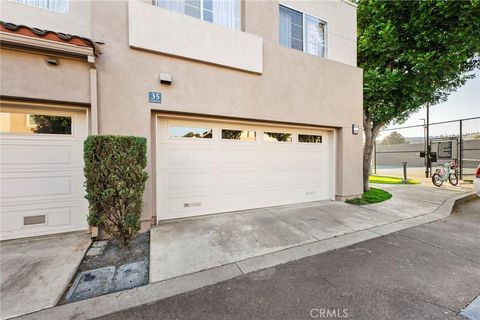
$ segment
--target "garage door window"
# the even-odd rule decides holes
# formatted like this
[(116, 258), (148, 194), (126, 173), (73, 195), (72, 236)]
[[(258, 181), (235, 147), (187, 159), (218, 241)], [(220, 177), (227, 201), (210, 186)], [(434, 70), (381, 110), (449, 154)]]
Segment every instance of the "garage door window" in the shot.
[(222, 139), (229, 140), (238, 140), (251, 141), (255, 141), (256, 139), (256, 131), (240, 130), (226, 129), (222, 129)]
[(172, 138), (180, 138), (203, 139), (212, 139), (212, 136), (213, 130), (209, 128), (188, 127), (186, 126), (171, 126), (169, 129), (169, 137)]
[(292, 134), (290, 133), (270, 132), (264, 132), (263, 139), (266, 142), (292, 142)]
[(1, 124), (1, 132), (8, 133), (39, 134), (47, 134), (72, 135), (72, 117), (67, 116), (53, 115), (30, 114), (10, 112), (0, 112)]
[(299, 134), (298, 137), (298, 141), (304, 143), (322, 143), (322, 136), (320, 135), (315, 135)]

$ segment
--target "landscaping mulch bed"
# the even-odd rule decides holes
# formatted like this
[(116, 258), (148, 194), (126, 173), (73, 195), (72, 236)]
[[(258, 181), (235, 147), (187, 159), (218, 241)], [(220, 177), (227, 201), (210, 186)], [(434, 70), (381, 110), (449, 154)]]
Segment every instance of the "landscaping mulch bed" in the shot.
[[(70, 288), (77, 277), (82, 272), (105, 267), (113, 266), (117, 268), (126, 264), (141, 261), (145, 261), (148, 269), (149, 264), (150, 236), (150, 232), (145, 232), (135, 237), (128, 248), (123, 248), (112, 240), (109, 240), (104, 250), (101, 254), (93, 256), (85, 256), (70, 284), (66, 289), (61, 299), (58, 304), (59, 305), (67, 303), (66, 299), (65, 299)], [(148, 270), (146, 276), (142, 285), (148, 284), (149, 281)], [(96, 241), (91, 244), (94, 246)]]

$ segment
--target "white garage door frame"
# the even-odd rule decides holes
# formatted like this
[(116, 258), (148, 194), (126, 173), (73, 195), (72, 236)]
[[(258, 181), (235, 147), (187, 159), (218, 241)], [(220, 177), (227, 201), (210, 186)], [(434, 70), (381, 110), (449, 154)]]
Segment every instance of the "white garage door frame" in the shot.
[[(88, 203), (85, 197), (83, 169), (83, 142), (91, 130), (89, 108), (66, 105), (9, 101), (2, 101), (1, 106), (2, 112), (65, 116), (72, 117), (72, 131), (71, 135), (49, 134), (10, 133), (0, 132), (2, 201), (1, 206), (1, 230), (0, 239), (4, 240), (76, 231), (88, 231), (88, 225), (86, 219), (88, 212)], [(25, 226), (25, 221), (35, 222)], [(40, 217), (40, 221), (34, 221)]]
[[(184, 218), (200, 215), (212, 214), (280, 205), (325, 200), (335, 200), (336, 188), (336, 132), (334, 128), (311, 126), (294, 125), (279, 123), (228, 119), (166, 114), (155, 114), (154, 121), (155, 134), (152, 153), (155, 163), (155, 171), (154, 175), (156, 194), (155, 200), (156, 206), (157, 222), (165, 220)], [(246, 200), (234, 195), (230, 198), (223, 199), (233, 207), (224, 204), (220, 210), (211, 210), (194, 207), (203, 205), (201, 199), (197, 201), (189, 195), (196, 192), (192, 189), (202, 187), (201, 182), (198, 186), (193, 185), (191, 190), (183, 190), (177, 194), (179, 203), (174, 205), (176, 209), (172, 209), (172, 199), (165, 200), (167, 192), (175, 187), (169, 180), (167, 171), (171, 170), (170, 174), (182, 173), (186, 167), (171, 168), (162, 155), (165, 151), (165, 147), (169, 144), (169, 140), (176, 139), (176, 143), (180, 148), (185, 147), (190, 150), (203, 149), (214, 143), (225, 145), (227, 149), (242, 145), (247, 148), (258, 149), (261, 145), (265, 146), (262, 136), (267, 129), (273, 132), (280, 132), (287, 130), (293, 134), (293, 141), (289, 144), (282, 142), (268, 142), (267, 148), (274, 148), (280, 150), (289, 146), (298, 145), (294, 148), (323, 148), (328, 151), (328, 171), (322, 175), (323, 186), (317, 186), (317, 190), (308, 186), (296, 188), (299, 194), (295, 201), (291, 199), (266, 205), (252, 200), (253, 206), (244, 205)], [(213, 129), (213, 139), (168, 138), (168, 127), (177, 126), (205, 126)], [(221, 129), (229, 129), (256, 130), (257, 137), (256, 141), (226, 141), (221, 138)], [(323, 143), (318, 145), (297, 142), (297, 133), (308, 134), (316, 134), (320, 133), (323, 137)], [(240, 209), (235, 209), (235, 201), (243, 201)], [(216, 179), (224, 178), (221, 174), (217, 174)], [(189, 208), (184, 209), (179, 207), (186, 206), (187, 203)], [(243, 193), (239, 187), (238, 194)], [(329, 189), (324, 191), (323, 187)]]

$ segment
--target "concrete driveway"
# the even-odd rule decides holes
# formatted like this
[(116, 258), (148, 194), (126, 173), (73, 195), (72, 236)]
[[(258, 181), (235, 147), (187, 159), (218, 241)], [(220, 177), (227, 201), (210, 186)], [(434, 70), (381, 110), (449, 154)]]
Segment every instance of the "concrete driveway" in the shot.
[(446, 200), (462, 193), (456, 191), (430, 188), (418, 185), (381, 185), (393, 194), (392, 200), (378, 204), (359, 207), (340, 202), (312, 203), (260, 209), (201, 217), (164, 223), (154, 228), (151, 233), (150, 272), (150, 282), (156, 282), (236, 262), (238, 267), (242, 269), (242, 261), (249, 259), (319, 242), (323, 240), (374, 228), (417, 217), (433, 212)]
[[(99, 318), (103, 320), (154, 319), (304, 319), (406, 319), (416, 320), (421, 319), (480, 319), (480, 309), (475, 309), (475, 304), (465, 307), (479, 294), (480, 282), (480, 233), (480, 199), (460, 205), (459, 212), (439, 221), (426, 224), (336, 250), (308, 257), (304, 259), (241, 276), (231, 280), (106, 316)], [(321, 310), (333, 312), (340, 310), (340, 316), (320, 316)]]
[(90, 244), (90, 236), (84, 232), (20, 240), (5, 241), (0, 243), (0, 284), (1, 306), (0, 318), (4, 319), (25, 314), (55, 306), (68, 285)]

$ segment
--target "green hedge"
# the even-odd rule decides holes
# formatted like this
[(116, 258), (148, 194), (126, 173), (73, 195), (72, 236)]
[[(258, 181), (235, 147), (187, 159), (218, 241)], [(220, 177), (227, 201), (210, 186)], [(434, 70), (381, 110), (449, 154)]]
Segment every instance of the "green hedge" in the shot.
[(89, 206), (88, 223), (92, 226), (98, 226), (124, 246), (128, 246), (131, 239), (140, 229), (140, 218), (142, 210), (145, 183), (148, 178), (145, 168), (147, 163), (146, 152), (146, 138), (127, 136), (97, 135), (99, 136), (89, 136), (84, 143), (84, 155), (85, 165), (84, 172), (86, 180), (85, 184)]

